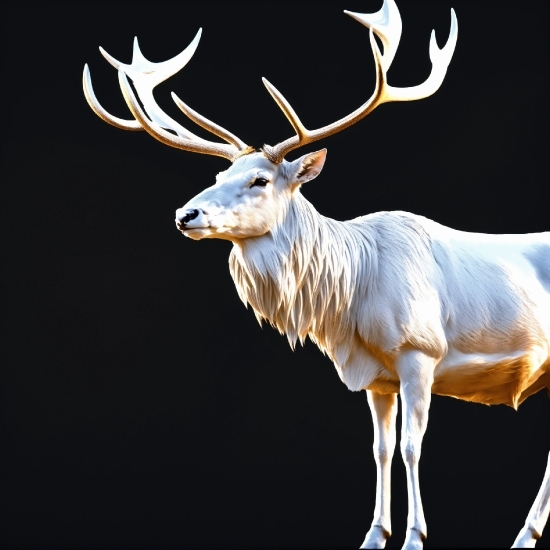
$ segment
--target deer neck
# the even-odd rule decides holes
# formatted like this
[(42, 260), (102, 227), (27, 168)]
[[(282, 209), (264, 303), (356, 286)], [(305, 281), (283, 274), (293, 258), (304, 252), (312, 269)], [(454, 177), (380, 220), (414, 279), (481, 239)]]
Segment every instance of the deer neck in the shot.
[(244, 303), (252, 306), (259, 322), (266, 319), (282, 333), (286, 335), (292, 347), (308, 335), (323, 349), (329, 353), (334, 344), (343, 339), (353, 323), (351, 313), (353, 296), (360, 278), (364, 281), (368, 280), (364, 272), (370, 262), (364, 260), (367, 255), (352, 250), (358, 246), (368, 246), (368, 240), (358, 239), (351, 224), (339, 222), (321, 216), (305, 198), (297, 192), (282, 221), (268, 233), (260, 237), (245, 239), (234, 245), (229, 261), (230, 271), (241, 299)]

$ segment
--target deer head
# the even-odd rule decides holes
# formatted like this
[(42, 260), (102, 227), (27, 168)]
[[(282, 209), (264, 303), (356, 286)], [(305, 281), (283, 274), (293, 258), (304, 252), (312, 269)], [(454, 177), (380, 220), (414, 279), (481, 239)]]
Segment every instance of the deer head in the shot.
[[(201, 29), (187, 48), (177, 56), (163, 63), (154, 63), (147, 60), (141, 52), (136, 37), (131, 65), (120, 63), (101, 48), (101, 53), (118, 71), (121, 90), (134, 119), (124, 120), (110, 115), (99, 103), (93, 91), (89, 69), (85, 64), (83, 82), (86, 99), (96, 114), (105, 121), (119, 128), (130, 130), (144, 130), (163, 143), (184, 150), (225, 157), (232, 162), (231, 168), (217, 175), (216, 183), (199, 194), (176, 212), (176, 226), (186, 235), (194, 239), (219, 238), (237, 241), (241, 239), (263, 235), (283, 219), (289, 204), (301, 184), (316, 177), (322, 169), (326, 156), (326, 150), (311, 153), (291, 162), (285, 160), (285, 156), (293, 150), (336, 133), (356, 123), (383, 103), (421, 99), (429, 96), (439, 89), (455, 49), (457, 37), (457, 22), (454, 10), (451, 10), (451, 30), (446, 45), (439, 50), (433, 30), (429, 47), (432, 70), (425, 82), (414, 87), (396, 88), (387, 84), (387, 74), (397, 50), (401, 34), (401, 18), (394, 0), (385, 0), (382, 9), (372, 14), (346, 13), (370, 29), (370, 44), (375, 59), (376, 81), (374, 93), (366, 102), (344, 118), (318, 129), (310, 130), (305, 127), (291, 106), (279, 91), (264, 78), (264, 84), (295, 130), (295, 135), (274, 146), (264, 145), (260, 151), (248, 146), (237, 137), (192, 109), (172, 92), (174, 101), (187, 117), (226, 142), (222, 143), (205, 140), (186, 129), (164, 112), (156, 103), (153, 96), (154, 87), (183, 68), (191, 58), (199, 42)], [(375, 39), (375, 35), (381, 40), (384, 50), (382, 54)], [(132, 80), (139, 102), (127, 78)]]
[(217, 175), (215, 185), (206, 189), (181, 208), (176, 211), (176, 225), (184, 234), (194, 239), (209, 238), (220, 238), (234, 241), (245, 238), (260, 236), (268, 232), (277, 223), (281, 222), (294, 193), (301, 184), (314, 178), (321, 172), (326, 156), (326, 149), (318, 152), (306, 155), (292, 162), (284, 161), (277, 163), (267, 158), (263, 152), (255, 152), (237, 158), (229, 169)]

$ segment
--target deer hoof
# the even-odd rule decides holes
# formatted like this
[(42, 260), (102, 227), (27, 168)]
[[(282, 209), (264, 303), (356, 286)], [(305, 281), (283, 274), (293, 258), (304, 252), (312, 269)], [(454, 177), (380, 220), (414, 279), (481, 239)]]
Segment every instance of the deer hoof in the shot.
[(384, 529), (378, 525), (373, 525), (368, 532), (363, 543), (360, 548), (363, 549), (381, 549), (385, 548), (387, 538), (391, 535)]
[(408, 530), (407, 534), (402, 550), (423, 550), (423, 541), (424, 537), (419, 530), (413, 528)]

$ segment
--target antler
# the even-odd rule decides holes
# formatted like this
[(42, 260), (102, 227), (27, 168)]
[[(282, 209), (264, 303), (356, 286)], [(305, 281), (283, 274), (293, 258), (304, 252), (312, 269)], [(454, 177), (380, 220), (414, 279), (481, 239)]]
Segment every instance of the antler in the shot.
[[(265, 146), (264, 150), (271, 160), (279, 163), (291, 151), (306, 144), (316, 141), (334, 134), (354, 124), (365, 117), (380, 104), (396, 101), (410, 101), (428, 97), (438, 90), (444, 78), (455, 48), (457, 37), (457, 22), (455, 12), (451, 8), (451, 29), (446, 45), (440, 50), (437, 45), (434, 31), (432, 31), (429, 50), (432, 69), (429, 78), (423, 83), (414, 87), (396, 88), (387, 84), (387, 72), (390, 67), (398, 47), (402, 28), (401, 18), (394, 0), (384, 0), (384, 4), (378, 12), (371, 14), (361, 14), (345, 11), (349, 15), (370, 29), (370, 43), (374, 55), (376, 68), (376, 84), (374, 93), (368, 101), (347, 116), (331, 124), (315, 130), (307, 130), (293, 109), (280, 92), (263, 77), (262, 81), (295, 130), (297, 134), (273, 147)], [(374, 33), (381, 39), (385, 53), (381, 53), (375, 40)]]
[[(187, 130), (163, 111), (153, 98), (153, 88), (183, 68), (192, 57), (198, 45), (202, 29), (200, 29), (194, 39), (185, 50), (170, 60), (160, 63), (154, 63), (146, 59), (141, 52), (136, 37), (134, 41), (132, 63), (128, 65), (118, 61), (100, 47), (101, 54), (118, 70), (120, 87), (127, 104), (136, 120), (124, 120), (109, 114), (99, 103), (94, 93), (89, 69), (87, 63), (84, 68), (83, 80), (84, 94), (91, 108), (101, 119), (119, 128), (134, 131), (144, 130), (163, 143), (184, 150), (223, 157), (233, 161), (236, 157), (251, 149), (237, 137), (220, 126), (202, 116), (188, 106), (172, 92), (172, 97), (179, 108), (194, 122), (225, 140), (228, 144), (207, 141)], [(139, 103), (128, 81), (129, 76), (132, 80), (143, 107)], [(172, 130), (176, 135), (167, 131)]]

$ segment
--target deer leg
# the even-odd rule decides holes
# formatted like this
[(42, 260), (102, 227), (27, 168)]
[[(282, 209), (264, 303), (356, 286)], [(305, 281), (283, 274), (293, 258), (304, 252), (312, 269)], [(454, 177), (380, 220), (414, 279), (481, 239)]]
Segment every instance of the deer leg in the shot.
[(513, 544), (512, 548), (531, 548), (535, 546), (536, 540), (542, 536), (542, 532), (550, 514), (550, 452), (548, 462), (542, 484), (535, 500), (529, 512), (524, 526), (521, 530)]
[(394, 451), (396, 439), (395, 430), (395, 423), (397, 411), (397, 394), (382, 394), (367, 390), (367, 397), (372, 416), (374, 428), (374, 436), (373, 451), (377, 472), (376, 495), (373, 521), (362, 545), (361, 549), (376, 548), (380, 549), (385, 547), (386, 541), (391, 535), (390, 501), (391, 483), (391, 463)]
[(423, 548), (423, 541), (427, 535), (427, 529), (422, 506), (419, 483), (419, 476), (418, 465), (420, 457), (422, 440), (427, 426), (428, 417), (435, 364), (433, 359), (418, 351), (409, 351), (400, 356), (395, 367), (400, 379), (400, 391), (402, 403), (402, 425), (400, 446), (406, 469), (408, 497), (408, 509), (407, 534), (403, 548), (408, 550)]

